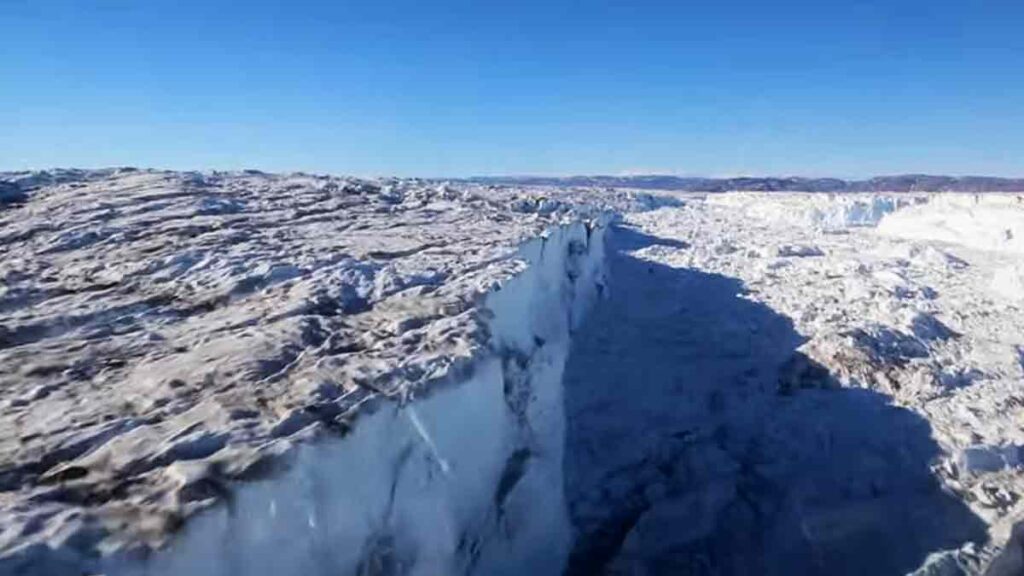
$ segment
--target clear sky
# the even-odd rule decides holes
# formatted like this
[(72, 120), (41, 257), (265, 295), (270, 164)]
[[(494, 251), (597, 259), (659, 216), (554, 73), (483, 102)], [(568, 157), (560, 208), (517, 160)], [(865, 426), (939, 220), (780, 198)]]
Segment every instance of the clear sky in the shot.
[(485, 0), (220, 2), (215, 0), (0, 0), (0, 168), (133, 165), (171, 168), (301, 170), (368, 175), (419, 175), (676, 173), (701, 175), (784, 174), (859, 176), (903, 172), (1024, 176), (1024, 0), (633, 1), (595, 2)]

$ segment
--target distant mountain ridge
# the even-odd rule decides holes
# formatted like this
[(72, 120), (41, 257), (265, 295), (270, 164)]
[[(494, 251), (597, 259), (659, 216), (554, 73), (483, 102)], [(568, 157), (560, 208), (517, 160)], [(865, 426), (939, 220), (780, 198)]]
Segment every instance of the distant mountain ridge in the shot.
[(957, 177), (936, 175), (908, 174), (876, 177), (864, 180), (846, 180), (835, 178), (770, 177), (705, 178), (663, 175), (546, 177), (542, 176), (472, 177), (468, 181), (485, 184), (516, 185), (607, 187), (703, 192), (750, 191), (860, 192), (910, 192), (917, 191), (958, 192), (1024, 192), (1024, 178), (1007, 178), (976, 176)]

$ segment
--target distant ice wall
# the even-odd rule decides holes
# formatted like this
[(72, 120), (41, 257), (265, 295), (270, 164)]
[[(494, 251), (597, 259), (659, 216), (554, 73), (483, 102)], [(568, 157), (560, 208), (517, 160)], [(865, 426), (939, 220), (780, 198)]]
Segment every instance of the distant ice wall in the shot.
[(871, 227), (877, 225), (885, 215), (925, 200), (922, 195), (899, 194), (852, 194), (736, 192), (709, 195), (706, 200), (709, 205), (725, 207), (741, 211), (754, 218), (829, 231), (837, 231), (852, 227)]
[(877, 230), (879, 234), (903, 239), (936, 241), (962, 245), (970, 248), (1005, 253), (1024, 254), (1024, 194), (936, 194), (926, 203), (888, 216), (881, 221)]
[(591, 224), (580, 223), (559, 227), (521, 247), (519, 254), (528, 266), (485, 299), (490, 312), (491, 346), (468, 379), (439, 387), (420, 400), (404, 405), (382, 400), (371, 414), (362, 416), (346, 438), (300, 446), (289, 469), (273, 478), (236, 485), (227, 501), (191, 520), (169, 547), (144, 558), (111, 557), (104, 568), (107, 574), (179, 575), (382, 574), (541, 574), (561, 572), (570, 547), (571, 534), (563, 492), (562, 459), (565, 427), (561, 383), (571, 331), (605, 287), (604, 235), (608, 219)]

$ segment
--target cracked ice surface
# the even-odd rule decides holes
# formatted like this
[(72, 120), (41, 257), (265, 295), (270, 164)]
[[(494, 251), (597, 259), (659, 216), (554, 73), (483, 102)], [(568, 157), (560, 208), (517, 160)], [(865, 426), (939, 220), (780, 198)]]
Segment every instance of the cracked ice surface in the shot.
[(778, 573), (906, 573), (927, 562), (927, 574), (1000, 573), (991, 562), (1024, 512), (1024, 427), (1024, 310), (1013, 288), (1021, 262), (1016, 240), (1024, 211), (1018, 196), (861, 195), (726, 194), (680, 207), (630, 215), (611, 238), (610, 299), (598, 307), (575, 340), (566, 369), (567, 439), (567, 501), (580, 537), (570, 563), (570, 573), (588, 574), (602, 567), (613, 573)]
[[(608, 234), (610, 290), (573, 337), (565, 378), (565, 495), (577, 537), (569, 572), (687, 573), (901, 573), (927, 562), (930, 575), (980, 571), (997, 554), (1023, 511), (1024, 338), (1021, 207), (1019, 196), (728, 194), (679, 201), (621, 190), (500, 187), (392, 179), (370, 181), (298, 174), (62, 171), (0, 175), (0, 553), (42, 546), (92, 551), (159, 543), (189, 515), (226, 496), (225, 480), (267, 477), (295, 441), (361, 428), (355, 414), (372, 403), (394, 399), (443, 472), (467, 459), (466, 437), (480, 450), (501, 438), (472, 435), (496, 421), (486, 412), (460, 416), (437, 394), (404, 410), (434, 384), (462, 378), (487, 345), (493, 318), (480, 302), (515, 275), (528, 278), (515, 247), (557, 224), (591, 217), (608, 208), (624, 214), (624, 226)], [(518, 498), (509, 486), (539, 468), (514, 451), (496, 491), (499, 501)], [(415, 555), (387, 533), (371, 543), (371, 559), (393, 567)], [(508, 366), (491, 374), (497, 414), (510, 399)], [(575, 281), (556, 265), (539, 285), (548, 299), (560, 299), (546, 280)], [(345, 444), (306, 455), (360, 453), (377, 444)], [(286, 517), (298, 503), (274, 500), (265, 514)], [(524, 332), (526, 343), (556, 357), (554, 346)], [(474, 557), (476, 535), (467, 533), (460, 551)], [(529, 405), (533, 396), (513, 390), (511, 402)], [(435, 426), (449, 417), (476, 429)], [(313, 515), (301, 517), (311, 533), (319, 528)], [(565, 313), (552, 302), (536, 315)], [(420, 494), (419, 477), (409, 477), (410, 494)], [(546, 373), (553, 379), (562, 365), (552, 359)], [(388, 435), (403, 455), (405, 438)], [(493, 532), (512, 532), (502, 519)]]
[(126, 170), (2, 174), (4, 195), (0, 210), (0, 362), (0, 551), (41, 544), (85, 550), (160, 543), (186, 517), (221, 496), (223, 480), (263, 475), (294, 439), (347, 428), (359, 407), (374, 399), (406, 400), (423, 391), (428, 383), (459, 374), (487, 342), (487, 320), (478, 304), (487, 292), (522, 270), (524, 263), (514, 257), (517, 244), (558, 223), (587, 217), (605, 208), (628, 210), (657, 202), (648, 195), (609, 191), (588, 196), (586, 191), (532, 190), (389, 179), (373, 181), (297, 174), (159, 172)]

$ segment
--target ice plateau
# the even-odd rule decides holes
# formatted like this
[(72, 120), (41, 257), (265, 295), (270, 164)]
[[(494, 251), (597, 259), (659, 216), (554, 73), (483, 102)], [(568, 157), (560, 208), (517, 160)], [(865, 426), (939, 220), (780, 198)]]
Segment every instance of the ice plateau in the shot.
[(0, 574), (752, 574), (1015, 574), (1024, 569), (1024, 318), (1022, 310), (1024, 203), (1017, 194), (858, 193), (854, 194), (734, 193), (706, 195), (608, 188), (263, 174), (115, 169), (0, 173)]

